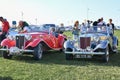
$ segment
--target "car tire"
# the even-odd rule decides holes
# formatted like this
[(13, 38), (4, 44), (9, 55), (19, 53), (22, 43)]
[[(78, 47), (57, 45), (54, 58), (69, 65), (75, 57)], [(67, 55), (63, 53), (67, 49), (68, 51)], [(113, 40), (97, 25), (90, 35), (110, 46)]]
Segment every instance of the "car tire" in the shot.
[(35, 60), (39, 60), (42, 59), (43, 49), (42, 48), (42, 44), (40, 43), (34, 48), (34, 52), (33, 55)]
[(109, 62), (109, 48), (107, 46), (104, 50), (105, 54), (103, 56), (103, 61), (105, 62)]
[[(65, 54), (66, 60), (73, 60), (73, 54)], [(71, 48), (67, 48), (66, 51), (72, 52), (72, 49)]]
[[(12, 57), (13, 56), (8, 53), (10, 52), (5, 51), (1, 51), (3, 58), (7, 59), (11, 59)], [(4, 50), (6, 47), (3, 47)]]
[(9, 52), (3, 51), (2, 50), (3, 57), (6, 59), (11, 59), (12, 57), (12, 55), (9, 55)]

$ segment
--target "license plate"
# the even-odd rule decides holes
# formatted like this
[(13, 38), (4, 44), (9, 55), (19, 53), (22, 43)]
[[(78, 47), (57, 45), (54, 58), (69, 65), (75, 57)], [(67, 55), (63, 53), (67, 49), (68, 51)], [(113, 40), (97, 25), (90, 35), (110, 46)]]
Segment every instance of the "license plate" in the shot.
[(76, 58), (92, 58), (92, 56), (90, 55), (75, 55)]

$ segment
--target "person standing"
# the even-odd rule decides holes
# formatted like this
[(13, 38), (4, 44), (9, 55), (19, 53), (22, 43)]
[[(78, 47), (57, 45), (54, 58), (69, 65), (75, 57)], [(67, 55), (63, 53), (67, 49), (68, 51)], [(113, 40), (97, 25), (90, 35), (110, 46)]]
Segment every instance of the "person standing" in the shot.
[[(88, 26), (86, 26), (83, 22), (80, 29), (81, 34), (86, 33)], [(89, 25), (89, 27), (90, 27), (90, 26)]]
[(5, 19), (2, 17), (0, 17), (0, 21), (2, 22), (2, 34), (0, 36), (0, 44), (2, 40), (6, 38), (6, 34), (7, 34), (10, 27), (9, 22)]
[(59, 28), (59, 32), (62, 34), (65, 30), (64, 24), (62, 23), (61, 23)]
[(90, 28), (91, 26), (92, 21), (88, 20), (87, 19), (86, 27)]
[(109, 27), (113, 34), (114, 34), (114, 29), (115, 27), (113, 23), (112, 24), (112, 19), (109, 19), (109, 23), (106, 25)]
[(72, 31), (73, 36), (73, 40), (77, 41), (76, 40), (78, 39), (80, 30), (79, 29), (79, 21), (76, 21), (74, 25), (74, 27)]
[(106, 26), (106, 22), (105, 24), (104, 20), (102, 16), (99, 20), (98, 18), (98, 24), (96, 25), (101, 26)]

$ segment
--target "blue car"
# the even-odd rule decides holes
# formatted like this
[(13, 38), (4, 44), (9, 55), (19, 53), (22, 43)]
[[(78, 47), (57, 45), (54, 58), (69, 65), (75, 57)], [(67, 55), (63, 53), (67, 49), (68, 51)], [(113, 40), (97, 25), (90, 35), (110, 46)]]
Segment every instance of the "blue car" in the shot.
[(116, 36), (115, 37), (109, 27), (105, 26), (92, 26), (89, 28), (85, 28), (87, 29), (83, 31), (79, 31), (81, 32), (78, 38), (78, 39), (75, 40), (69, 39), (68, 38), (66, 42), (65, 40), (64, 46), (65, 50), (64, 51), (66, 58), (66, 60), (70, 60), (76, 58), (89, 58), (98, 57), (102, 59), (102, 61), (107, 62), (109, 61), (109, 54), (112, 53), (116, 53), (119, 51), (117, 50), (118, 44), (118, 40)]

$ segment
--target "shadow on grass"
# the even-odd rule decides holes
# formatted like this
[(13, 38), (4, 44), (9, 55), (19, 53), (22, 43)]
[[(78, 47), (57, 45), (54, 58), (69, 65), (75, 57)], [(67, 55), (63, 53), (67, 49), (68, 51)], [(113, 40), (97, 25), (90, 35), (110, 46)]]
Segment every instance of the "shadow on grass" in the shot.
[(101, 66), (120, 66), (120, 59), (119, 61), (120, 57), (120, 53), (118, 54), (111, 54), (110, 57), (110, 61), (107, 63), (103, 62), (99, 59), (81, 59), (67, 60), (65, 58), (65, 54), (61, 52), (55, 51), (51, 51), (49, 52), (45, 52), (47, 53), (43, 54), (43, 58), (42, 59), (38, 61), (34, 60), (33, 56), (31, 55), (25, 55), (13, 57), (13, 61), (14, 60), (20, 61), (32, 64), (37, 63), (51, 65), (52, 64), (67, 65), (71, 65), (82, 66), (91, 65), (95, 65), (98, 66), (96, 65)]
[(0, 80), (14, 80), (10, 77), (1, 77), (0, 75)]

